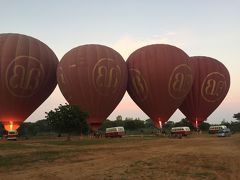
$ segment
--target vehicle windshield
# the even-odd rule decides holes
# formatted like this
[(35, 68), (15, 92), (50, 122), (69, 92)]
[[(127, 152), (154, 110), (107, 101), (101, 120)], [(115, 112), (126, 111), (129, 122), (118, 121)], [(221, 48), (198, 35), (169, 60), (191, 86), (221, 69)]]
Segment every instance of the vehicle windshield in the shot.
[(8, 132), (9, 135), (16, 135), (18, 133), (14, 132)]
[(226, 133), (230, 132), (230, 129), (226, 128), (227, 129), (222, 129), (217, 132), (219, 133)]

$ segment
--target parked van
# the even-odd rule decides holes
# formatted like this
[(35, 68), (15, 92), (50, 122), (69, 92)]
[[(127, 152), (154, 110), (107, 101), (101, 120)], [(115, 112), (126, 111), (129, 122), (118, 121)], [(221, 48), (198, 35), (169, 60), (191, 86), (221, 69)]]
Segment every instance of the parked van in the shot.
[(124, 127), (112, 127), (110, 128), (106, 128), (105, 136), (106, 138), (111, 137), (121, 137), (126, 134), (125, 133)]
[(220, 129), (217, 134), (218, 137), (230, 137), (232, 133), (231, 132), (229, 128), (224, 128), (226, 129)]
[(219, 130), (227, 129), (228, 128), (224, 125), (213, 125), (215, 126), (210, 126), (209, 129), (209, 134), (214, 134), (218, 133)]
[(8, 131), (7, 138), (7, 140), (17, 140), (18, 134), (19, 133), (15, 130), (11, 130), (13, 131)]
[(171, 128), (171, 135), (179, 135), (186, 136), (190, 134), (191, 132), (189, 127), (175, 127)]

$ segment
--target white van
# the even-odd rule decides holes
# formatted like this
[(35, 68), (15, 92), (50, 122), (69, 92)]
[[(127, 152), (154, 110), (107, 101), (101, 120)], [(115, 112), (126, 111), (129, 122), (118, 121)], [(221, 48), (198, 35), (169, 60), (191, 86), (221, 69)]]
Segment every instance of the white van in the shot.
[(217, 132), (217, 136), (220, 137), (230, 137), (231, 135), (232, 134), (230, 129), (228, 128), (224, 129), (222, 129)]
[(7, 140), (17, 140), (18, 134), (19, 133), (15, 130), (10, 130), (12, 131), (8, 131), (7, 138)]
[(191, 132), (189, 127), (174, 127), (172, 128), (171, 129), (171, 134), (174, 135), (179, 135), (186, 136), (190, 134)]
[(218, 133), (219, 130), (227, 129), (228, 128), (224, 125), (213, 125), (215, 126), (210, 126), (209, 129), (209, 134), (214, 134)]
[(110, 128), (106, 128), (105, 136), (106, 138), (111, 137), (121, 137), (126, 134), (125, 133), (124, 127), (112, 127)]

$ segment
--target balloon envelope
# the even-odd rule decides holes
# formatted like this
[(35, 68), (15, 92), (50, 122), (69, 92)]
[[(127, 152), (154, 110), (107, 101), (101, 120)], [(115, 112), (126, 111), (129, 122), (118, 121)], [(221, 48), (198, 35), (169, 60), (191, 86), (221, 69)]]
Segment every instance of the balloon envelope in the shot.
[(127, 61), (127, 65), (129, 74), (129, 80), (127, 90), (130, 96), (141, 109), (153, 120), (156, 127), (161, 128), (162, 124), (166, 122), (179, 106), (180, 105), (191, 88), (192, 82), (192, 70), (188, 65), (188, 61), (189, 57), (185, 52), (178, 48), (170, 45), (162, 44), (156, 44), (143, 47), (137, 50), (130, 55)]
[(91, 129), (95, 131), (99, 128), (104, 120), (108, 117), (118, 104), (121, 100), (126, 90), (127, 80), (127, 71), (126, 64), (121, 55), (112, 49), (106, 46), (98, 45), (90, 44), (92, 45), (85, 45), (74, 48), (64, 55), (60, 62), (58, 66), (57, 73), (57, 78), (60, 89), (62, 93), (66, 99), (70, 104), (79, 105), (80, 109), (88, 113), (89, 117), (87, 121)]
[(3, 124), (6, 130), (16, 130), (25, 119), (32, 114), (35, 110), (52, 92), (56, 86), (56, 69), (58, 61), (57, 57), (49, 47), (37, 39), (27, 36), (19, 34), (0, 34), (0, 68), (1, 72), (0, 76), (1, 80), (0, 85), (0, 120)]
[(218, 107), (225, 97), (229, 89), (230, 85), (230, 76), (228, 71), (222, 63), (215, 59), (208, 57), (200, 56), (196, 57), (190, 57), (190, 64), (194, 72), (194, 80), (192, 88), (190, 92), (179, 109), (180, 109), (187, 118), (192, 123), (194, 127), (197, 127)]

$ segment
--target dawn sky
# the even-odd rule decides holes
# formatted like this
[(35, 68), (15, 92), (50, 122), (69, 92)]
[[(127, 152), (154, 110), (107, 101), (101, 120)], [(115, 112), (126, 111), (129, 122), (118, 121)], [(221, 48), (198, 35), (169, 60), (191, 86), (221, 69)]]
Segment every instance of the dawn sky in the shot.
[[(219, 123), (224, 119), (230, 122), (234, 120), (232, 117), (234, 113), (240, 112), (240, 25), (239, 21), (240, 15), (240, 1), (234, 0), (204, 0), (200, 1), (182, 0), (172, 0), (168, 1), (158, 0), (122, 0), (120, 1), (112, 0), (43, 0), (39, 1), (35, 0), (0, 0), (0, 33), (18, 33), (31, 36), (40, 40), (49, 46), (56, 54), (59, 59), (71, 49), (77, 46), (87, 44), (100, 44), (108, 46), (119, 52), (123, 57), (126, 60), (133, 51), (141, 47), (149, 44), (158, 43), (170, 44), (178, 47), (185, 51), (189, 56), (208, 56), (216, 59), (220, 61), (228, 68), (231, 78), (231, 86), (228, 95), (219, 107), (208, 117), (208, 122), (213, 123)], [(149, 118), (137, 106), (126, 93), (123, 99), (113, 112), (108, 118), (113, 120), (118, 115), (122, 115), (124, 119), (127, 117), (145, 119)], [(57, 87), (50, 97), (26, 120), (29, 121), (35, 121), (44, 118), (46, 112), (56, 107), (61, 103), (65, 103), (65, 100)], [(169, 120), (178, 121), (185, 116), (177, 110)]]

